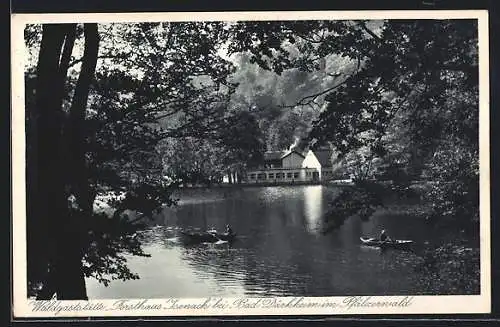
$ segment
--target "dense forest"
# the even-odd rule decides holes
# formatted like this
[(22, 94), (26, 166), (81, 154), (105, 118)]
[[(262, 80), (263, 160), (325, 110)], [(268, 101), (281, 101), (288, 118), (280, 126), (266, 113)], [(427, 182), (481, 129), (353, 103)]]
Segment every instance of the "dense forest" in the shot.
[[(325, 216), (326, 232), (340, 227), (345, 219), (356, 216), (366, 220), (385, 203), (379, 196), (390, 194), (399, 199), (415, 197), (428, 204), (422, 218), (441, 226), (454, 226), (477, 233), (479, 218), (479, 107), (477, 22), (472, 20), (391, 20), (387, 21), (360, 21), (212, 22), (113, 24), (63, 24), (27, 25), (25, 31), (26, 54), (25, 79), (27, 130), (27, 164), (28, 286), (30, 294), (40, 299), (86, 299), (85, 277), (93, 277), (106, 284), (115, 279), (127, 280), (139, 277), (127, 268), (125, 254), (145, 256), (136, 233), (144, 221), (163, 206), (176, 205), (170, 194), (181, 184), (187, 182), (218, 183), (225, 174), (240, 172), (260, 162), (265, 151), (286, 149), (291, 145), (332, 148), (343, 159), (345, 174), (354, 176), (354, 185), (332, 201), (330, 212)], [(470, 252), (458, 243), (434, 250), (427, 257), (463, 262), (467, 272), (460, 279), (478, 273), (478, 269), (470, 271), (469, 260), (478, 259), (478, 251)], [(111, 216), (93, 209), (96, 197), (103, 194), (121, 195), (110, 198)], [(139, 214), (132, 220), (126, 214), (130, 210)], [(461, 269), (440, 273), (461, 274)]]

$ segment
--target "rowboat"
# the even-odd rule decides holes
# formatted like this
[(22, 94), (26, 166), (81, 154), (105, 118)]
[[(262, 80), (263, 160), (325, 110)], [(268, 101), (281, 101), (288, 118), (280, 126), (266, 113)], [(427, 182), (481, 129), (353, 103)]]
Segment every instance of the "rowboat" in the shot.
[(382, 240), (376, 238), (360, 237), (360, 239), (363, 245), (382, 248), (400, 248), (404, 249), (409, 247), (413, 244), (413, 240), (392, 240), (380, 241)]
[(214, 243), (222, 241), (225, 242), (231, 242), (235, 240), (236, 234), (232, 233), (231, 234), (227, 233), (218, 233), (214, 231), (201, 232), (197, 232), (181, 231), (181, 233), (185, 240), (190, 242), (203, 243)]

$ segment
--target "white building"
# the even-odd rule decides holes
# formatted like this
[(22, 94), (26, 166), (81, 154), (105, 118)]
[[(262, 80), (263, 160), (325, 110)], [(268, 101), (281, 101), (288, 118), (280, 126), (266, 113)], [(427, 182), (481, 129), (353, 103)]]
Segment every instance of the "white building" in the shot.
[(335, 159), (333, 151), (323, 150), (316, 151), (310, 150), (305, 153), (300, 152), (296, 150), (290, 150), (288, 151), (266, 152), (264, 156), (265, 161), (263, 166), (247, 172), (245, 183), (252, 183), (261, 184), (271, 183), (282, 184), (305, 183), (319, 183), (333, 178), (336, 170), (340, 167), (338, 164), (333, 165)]

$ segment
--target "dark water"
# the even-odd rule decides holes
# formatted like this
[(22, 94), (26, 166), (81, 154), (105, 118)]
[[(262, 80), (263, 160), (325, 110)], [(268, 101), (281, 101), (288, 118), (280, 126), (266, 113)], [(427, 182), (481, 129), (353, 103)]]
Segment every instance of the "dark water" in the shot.
[[(131, 257), (128, 262), (132, 271), (140, 275), (141, 279), (127, 282), (116, 281), (106, 288), (93, 280), (88, 280), (88, 294), (90, 298), (145, 298), (266, 295), (285, 296), (393, 295), (416, 294), (433, 294), (425, 282), (428, 277), (415, 270), (417, 256), (410, 252), (391, 250), (382, 252), (378, 249), (360, 246), (359, 236), (376, 236), (383, 227), (395, 238), (415, 240), (417, 246), (439, 241), (439, 235), (417, 218), (397, 213), (378, 212), (369, 222), (363, 222), (356, 218), (349, 220), (338, 230), (326, 235), (321, 235), (322, 217), (328, 206), (328, 200), (337, 195), (340, 189), (322, 186), (291, 186), (287, 187), (254, 187), (242, 189), (186, 190), (179, 194), (180, 206), (166, 209), (156, 220), (151, 228), (143, 232), (146, 252), (151, 254), (150, 258)], [(230, 224), (239, 237), (234, 244), (203, 244), (196, 246), (184, 246), (178, 237), (178, 231), (187, 228), (216, 228), (223, 231), (225, 224)]]

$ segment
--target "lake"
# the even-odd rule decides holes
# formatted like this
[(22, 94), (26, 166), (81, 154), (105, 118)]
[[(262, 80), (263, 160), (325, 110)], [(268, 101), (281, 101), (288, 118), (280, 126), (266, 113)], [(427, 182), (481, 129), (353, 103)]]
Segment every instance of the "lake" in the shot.
[[(377, 236), (381, 229), (385, 228), (390, 236), (401, 239), (413, 239), (418, 246), (440, 241), (440, 235), (419, 218), (397, 213), (378, 212), (367, 223), (353, 217), (337, 230), (325, 235), (321, 234), (323, 214), (328, 210), (328, 201), (340, 192), (340, 188), (315, 185), (309, 186), (254, 187), (240, 188), (186, 189), (175, 195), (181, 200), (178, 206), (165, 209), (152, 223), (150, 228), (142, 232), (145, 250), (151, 257), (130, 257), (127, 261), (132, 272), (139, 274), (140, 280), (124, 281), (113, 281), (107, 288), (92, 279), (87, 281), (88, 295), (90, 299), (193, 297), (224, 296), (320, 296), (433, 294), (428, 277), (415, 269), (416, 255), (412, 252), (392, 250), (383, 251), (360, 245), (359, 236)], [(213, 227), (221, 231), (229, 223), (239, 237), (233, 244), (204, 244), (187, 246), (180, 242), (179, 231), (191, 228), (207, 229)]]

